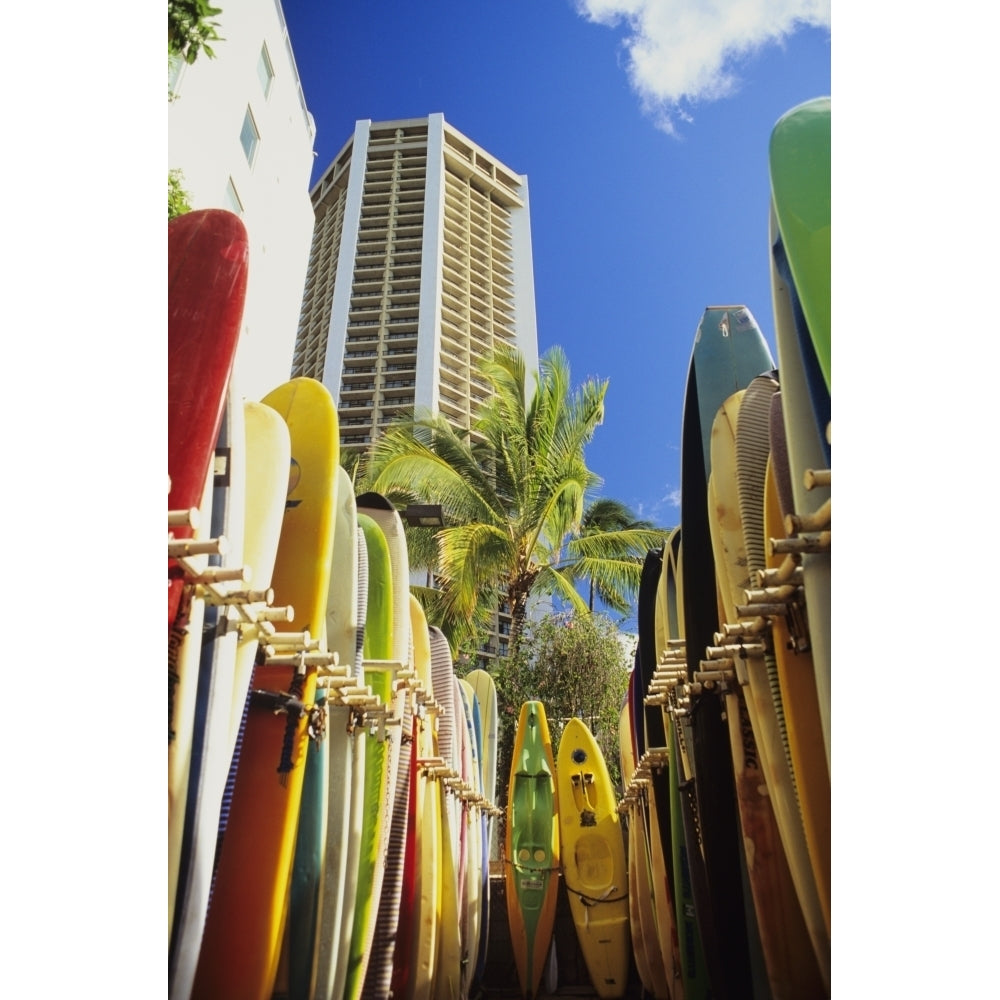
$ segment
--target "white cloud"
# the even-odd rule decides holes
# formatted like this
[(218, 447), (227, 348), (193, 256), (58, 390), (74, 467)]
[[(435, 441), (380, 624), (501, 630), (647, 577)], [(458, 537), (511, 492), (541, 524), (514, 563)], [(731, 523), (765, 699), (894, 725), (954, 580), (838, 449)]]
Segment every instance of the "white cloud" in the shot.
[(674, 134), (676, 120), (693, 121), (688, 108), (697, 101), (711, 101), (732, 95), (738, 88), (737, 62), (767, 45), (779, 43), (802, 25), (830, 26), (831, 0), (576, 0), (577, 11), (590, 21), (611, 27), (626, 24), (628, 34), (622, 44), (630, 83), (642, 102), (643, 109), (664, 132)]

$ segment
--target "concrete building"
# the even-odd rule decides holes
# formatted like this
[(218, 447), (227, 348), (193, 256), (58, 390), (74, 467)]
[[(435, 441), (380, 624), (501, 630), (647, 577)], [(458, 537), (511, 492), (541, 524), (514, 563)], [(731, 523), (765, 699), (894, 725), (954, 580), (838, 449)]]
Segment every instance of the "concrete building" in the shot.
[[(374, 123), (364, 119), (313, 189), (315, 226), (291, 373), (320, 379), (338, 402), (342, 450), (365, 450), (387, 423), (417, 408), (441, 414), (458, 427), (470, 428), (490, 390), (477, 369), (499, 342), (517, 346), (529, 372), (537, 371), (538, 357), (527, 181), (446, 122), (440, 112), (424, 118)], [(491, 636), (478, 651), (477, 665), (484, 667), (506, 653), (512, 618), (501, 607)]]
[(499, 341), (519, 347), (530, 371), (537, 369), (537, 343), (527, 181), (445, 122), (442, 113), (424, 118), (384, 122), (358, 121), (351, 137), (312, 191), (316, 221), (291, 372), (321, 379), (338, 401), (342, 449), (364, 449), (386, 423), (416, 407), (442, 413), (457, 426), (469, 428), (489, 390), (476, 369)]
[(313, 226), (313, 211), (309, 195), (315, 125), (305, 103), (280, 0), (243, 0), (242, 4), (226, 5), (217, 18), (221, 40), (212, 43), (215, 59), (201, 54), (191, 66), (179, 61), (172, 67), (168, 111), (168, 167), (182, 170), (182, 182), (194, 209), (214, 207), (231, 209), (243, 218), (250, 240), (249, 277), (242, 332), (234, 369), (235, 383), (247, 398), (258, 399), (289, 377)]

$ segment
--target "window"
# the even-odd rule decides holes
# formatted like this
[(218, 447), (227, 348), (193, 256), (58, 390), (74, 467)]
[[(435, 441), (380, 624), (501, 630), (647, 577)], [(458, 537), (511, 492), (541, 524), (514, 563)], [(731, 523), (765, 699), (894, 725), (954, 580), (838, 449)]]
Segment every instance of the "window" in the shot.
[(229, 178), (226, 189), (225, 196), (225, 207), (237, 215), (242, 216), (244, 212), (244, 209), (233, 182), (232, 178)]
[(274, 76), (274, 73), (265, 42), (262, 46), (257, 66), (257, 71), (264, 96), (268, 97)]
[(248, 162), (252, 167), (260, 138), (250, 107), (248, 105), (240, 135), (240, 141), (246, 155)]

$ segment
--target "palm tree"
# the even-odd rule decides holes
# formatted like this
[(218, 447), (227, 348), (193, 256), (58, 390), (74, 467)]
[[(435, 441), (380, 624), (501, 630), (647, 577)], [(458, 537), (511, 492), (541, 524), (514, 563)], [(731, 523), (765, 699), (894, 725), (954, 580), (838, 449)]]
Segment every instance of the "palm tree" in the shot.
[[(624, 502), (608, 497), (597, 497), (588, 504), (582, 520), (580, 536), (571, 546), (577, 553), (582, 548), (604, 546), (604, 560), (612, 559), (616, 551), (625, 564), (622, 568), (626, 572), (636, 564), (632, 557), (645, 537), (629, 534), (638, 531), (643, 532), (657, 530), (652, 521), (639, 519), (633, 511)], [(601, 579), (593, 573), (584, 573), (585, 560), (582, 556), (575, 569), (578, 577), (583, 576), (589, 580), (589, 610), (593, 612), (596, 595), (607, 607), (624, 614), (631, 609), (631, 605), (623, 592), (608, 587), (605, 573)], [(582, 540), (591, 536), (611, 534), (593, 543), (580, 544)], [(633, 584), (630, 579), (629, 593), (633, 595), (638, 584), (637, 576)]]
[(390, 428), (372, 447), (370, 471), (374, 489), (399, 502), (441, 503), (447, 525), (437, 533), (441, 612), (453, 622), (468, 622), (506, 597), (512, 616), (511, 644), (515, 645), (525, 618), (529, 594), (550, 594), (577, 608), (588, 610), (575, 585), (583, 579), (593, 579), (599, 592), (623, 600), (636, 592), (646, 551), (661, 546), (667, 532), (641, 527), (582, 535), (585, 499), (600, 485), (600, 478), (585, 466), (584, 450), (603, 418), (607, 381), (588, 380), (572, 391), (569, 364), (563, 351), (555, 347), (540, 359), (535, 392), (528, 398), (524, 358), (513, 348), (501, 347), (482, 370), (492, 389), (491, 398), (470, 431), (458, 430), (440, 415), (419, 414)]

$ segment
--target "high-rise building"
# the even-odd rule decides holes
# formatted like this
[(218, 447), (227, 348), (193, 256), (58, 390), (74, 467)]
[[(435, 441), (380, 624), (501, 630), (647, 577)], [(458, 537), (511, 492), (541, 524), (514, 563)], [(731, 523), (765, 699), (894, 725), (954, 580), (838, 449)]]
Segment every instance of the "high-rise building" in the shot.
[(441, 113), (422, 118), (384, 122), (358, 121), (353, 135), (312, 190), (316, 219), (291, 374), (320, 378), (338, 401), (342, 449), (364, 449), (391, 420), (416, 407), (439, 412), (457, 426), (469, 429), (489, 391), (477, 368), (499, 342), (519, 347), (530, 372), (536, 370), (538, 358), (527, 181), (447, 123)]
[(249, 275), (243, 321), (234, 370), (235, 383), (244, 396), (257, 399), (288, 378), (290, 360), (294, 346), (313, 224), (309, 182), (314, 162), (315, 123), (307, 108), (279, 0), (245, 0), (237, 4), (222, 4), (224, 10), (210, 20), (218, 21), (220, 40), (211, 42), (215, 58), (202, 54), (190, 66), (175, 58), (170, 67), (170, 100), (168, 104), (168, 166), (183, 171), (181, 181), (193, 209), (226, 208), (241, 216), (249, 236)]
[[(538, 355), (527, 180), (451, 126), (439, 112), (428, 117), (375, 123), (364, 119), (311, 192), (316, 219), (291, 374), (321, 379), (338, 402), (342, 450), (364, 450), (388, 423), (416, 408), (441, 414), (458, 427), (470, 429), (490, 391), (478, 368), (500, 342), (519, 348), (529, 374), (537, 370)], [(496, 656), (506, 655), (511, 618), (501, 606), (492, 634), (477, 652), (476, 664), (487, 667)]]

